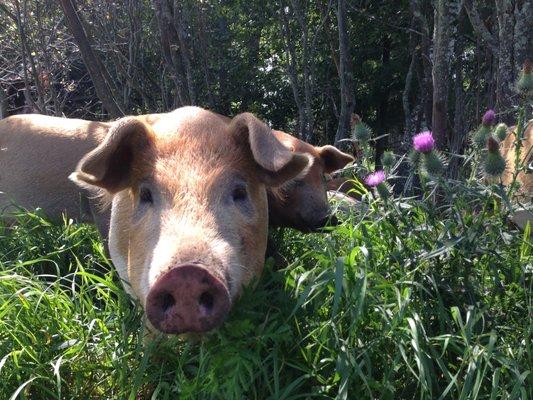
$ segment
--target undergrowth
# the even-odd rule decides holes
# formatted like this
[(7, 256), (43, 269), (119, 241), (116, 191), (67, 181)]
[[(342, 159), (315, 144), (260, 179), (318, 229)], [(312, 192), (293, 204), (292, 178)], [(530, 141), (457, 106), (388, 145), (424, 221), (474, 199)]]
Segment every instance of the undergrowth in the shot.
[(0, 398), (50, 399), (55, 398), (180, 398), (263, 399), (328, 398), (350, 399), (379, 398), (527, 399), (532, 397), (532, 244), (528, 232), (522, 233), (510, 225), (498, 185), (479, 187), (480, 194), (455, 186), (454, 206), (439, 210), (428, 198), (401, 198), (387, 203), (364, 196), (370, 206), (364, 211), (346, 217), (345, 222), (326, 233), (305, 235), (289, 231), (273, 232), (279, 250), (289, 262), (281, 268), (268, 259), (262, 278), (247, 288), (221, 329), (200, 339), (162, 338), (143, 344), (142, 311), (125, 293), (93, 227), (68, 222), (53, 225), (36, 213), (20, 214), (18, 224), (0, 229)]

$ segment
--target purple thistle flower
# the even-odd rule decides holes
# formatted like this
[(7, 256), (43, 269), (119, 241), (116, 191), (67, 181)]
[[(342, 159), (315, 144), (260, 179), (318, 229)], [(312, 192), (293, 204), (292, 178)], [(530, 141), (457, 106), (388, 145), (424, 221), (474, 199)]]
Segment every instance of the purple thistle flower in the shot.
[(385, 172), (382, 170), (378, 170), (368, 175), (364, 180), (365, 184), (370, 187), (375, 187), (377, 186), (385, 181)]
[(435, 142), (431, 131), (425, 131), (418, 134), (413, 137), (413, 145), (415, 150), (422, 153), (427, 153), (431, 152), (434, 148)]
[(493, 126), (496, 120), (496, 114), (494, 110), (490, 109), (484, 113), (484, 114), (482, 118), (482, 124), (486, 126)]

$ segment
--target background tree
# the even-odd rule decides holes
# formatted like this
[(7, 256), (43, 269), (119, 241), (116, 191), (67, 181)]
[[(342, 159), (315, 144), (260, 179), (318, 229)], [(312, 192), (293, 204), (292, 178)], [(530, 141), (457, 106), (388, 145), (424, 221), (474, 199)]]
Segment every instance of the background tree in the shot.
[(196, 104), (230, 116), (242, 111), (254, 112), (277, 128), (292, 132), (313, 143), (334, 143), (350, 135), (349, 119), (353, 110), (381, 137), (375, 144), (377, 161), (383, 149), (405, 149), (414, 133), (423, 129), (433, 129), (440, 143), (459, 153), (467, 143), (467, 133), (475, 127), (486, 108), (495, 108), (500, 119), (508, 122), (518, 100), (513, 86), (522, 63), (532, 51), (533, 2), (524, 0), (440, 0), (433, 2), (402, 0), (395, 2), (359, 0), (277, 0), (269, 2), (231, 0), (226, 2), (187, 0), (176, 2), (168, 0), (63, 0), (59, 3), (51, 0), (9, 0), (0, 4), (0, 79), (2, 116), (26, 111), (93, 119), (109, 119), (120, 115), (165, 111), (187, 104)]

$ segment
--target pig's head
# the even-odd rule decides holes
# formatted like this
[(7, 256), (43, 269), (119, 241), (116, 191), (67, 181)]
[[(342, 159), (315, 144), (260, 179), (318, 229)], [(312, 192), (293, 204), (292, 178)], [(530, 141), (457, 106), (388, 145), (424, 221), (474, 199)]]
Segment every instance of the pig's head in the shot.
[(276, 139), (269, 128), (251, 114), (240, 114), (228, 123), (212, 113), (195, 107), (185, 107), (168, 114), (152, 126), (134, 117), (128, 117), (116, 122), (104, 141), (81, 160), (72, 179), (82, 185), (97, 187), (112, 195), (112, 205), (109, 238), (110, 253), (117, 270), (132, 294), (140, 300), (153, 327), (166, 333), (205, 332), (220, 325), (243, 285), (262, 271), (266, 246), (268, 216), (266, 188), (279, 185), (301, 173), (309, 164), (309, 156), (291, 152)]
[(313, 232), (329, 223), (335, 222), (335, 217), (331, 214), (326, 192), (326, 184), (325, 175), (342, 168), (355, 158), (329, 145), (318, 148), (281, 131), (273, 131), (276, 137), (290, 150), (294, 153), (305, 153), (311, 157), (311, 164), (306, 174), (287, 181), (279, 187), (269, 189), (268, 194), (271, 226), (289, 227), (297, 229), (303, 232)]

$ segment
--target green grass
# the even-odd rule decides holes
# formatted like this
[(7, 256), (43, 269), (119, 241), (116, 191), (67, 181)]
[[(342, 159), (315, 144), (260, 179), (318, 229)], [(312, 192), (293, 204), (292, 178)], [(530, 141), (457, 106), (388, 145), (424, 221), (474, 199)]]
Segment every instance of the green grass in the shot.
[(175, 338), (161, 338), (144, 345), (142, 312), (124, 292), (93, 227), (66, 222), (54, 225), (35, 214), (21, 214), (17, 225), (0, 229), (0, 398), (53, 399), (87, 398), (228, 399), (287, 399), (320, 398), (361, 399), (533, 399), (532, 308), (533, 249), (531, 239), (508, 224), (507, 198), (500, 187), (440, 182), (444, 194), (438, 206), (433, 201), (439, 190), (423, 199), (400, 199), (386, 203), (370, 199), (365, 215), (352, 215), (341, 225), (325, 234), (303, 235), (288, 231), (275, 233), (276, 244), (289, 263), (279, 270), (268, 260), (263, 276), (246, 290), (222, 328), (200, 340), (188, 341)]

